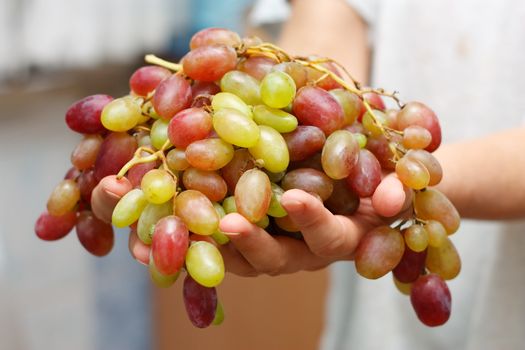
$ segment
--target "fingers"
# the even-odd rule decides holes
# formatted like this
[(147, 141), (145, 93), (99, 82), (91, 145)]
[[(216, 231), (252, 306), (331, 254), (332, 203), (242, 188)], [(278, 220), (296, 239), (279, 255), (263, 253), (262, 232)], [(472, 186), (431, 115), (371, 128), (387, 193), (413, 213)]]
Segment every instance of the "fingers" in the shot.
[(411, 191), (405, 188), (395, 174), (390, 174), (383, 179), (376, 189), (372, 197), (372, 206), (379, 215), (386, 217), (392, 217), (398, 215), (403, 210), (407, 208), (410, 204), (411, 196), (407, 195), (407, 190), (409, 194)]
[(319, 200), (305, 192), (300, 190), (293, 189), (286, 192), (282, 195), (281, 203), (294, 223), (299, 227), (306, 243), (314, 255), (322, 257), (330, 257), (335, 258), (348, 256), (354, 251), (361, 237), (365, 232), (365, 225), (359, 218), (351, 219), (347, 217), (338, 215), (333, 215)]
[(106, 223), (111, 223), (111, 219), (113, 210), (120, 199), (123, 196), (132, 189), (132, 185), (127, 178), (123, 177), (119, 180), (114, 174), (103, 178), (93, 190), (92, 194), (91, 203), (92, 210), (95, 216)]
[(283, 236), (272, 236), (259, 227), (249, 222), (239, 214), (234, 213), (226, 216), (221, 220), (220, 230), (224, 232), (230, 231), (232, 233), (226, 233), (230, 239), (230, 244), (220, 247), (225, 263), (229, 271), (242, 276), (254, 276), (263, 273), (270, 275), (286, 274), (304, 270), (315, 270), (324, 267), (336, 259), (328, 257), (322, 257), (315, 255), (303, 241)]
[(150, 247), (143, 243), (139, 238), (135, 230), (131, 230), (129, 235), (128, 246), (130, 252), (133, 258), (137, 260), (140, 263), (147, 265), (149, 264), (150, 251)]

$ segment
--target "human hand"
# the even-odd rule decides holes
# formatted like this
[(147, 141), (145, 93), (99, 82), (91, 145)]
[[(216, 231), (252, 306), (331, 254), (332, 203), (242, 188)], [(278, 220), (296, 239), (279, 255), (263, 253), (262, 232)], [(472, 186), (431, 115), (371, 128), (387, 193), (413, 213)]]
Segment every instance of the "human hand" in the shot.
[(372, 228), (392, 222), (410, 206), (411, 200), (410, 192), (405, 190), (395, 175), (389, 175), (383, 179), (372, 197), (362, 199), (357, 212), (351, 216), (334, 215), (316, 198), (303, 191), (295, 189), (284, 192), (281, 203), (295, 224), (300, 228), (304, 241), (282, 236), (273, 236), (236, 213), (229, 214), (221, 220), (220, 229), (228, 235), (232, 243), (220, 247), (228, 271), (243, 276), (255, 276), (261, 274), (277, 275), (306, 270), (315, 270), (326, 266), (334, 261), (351, 259), (361, 237)]

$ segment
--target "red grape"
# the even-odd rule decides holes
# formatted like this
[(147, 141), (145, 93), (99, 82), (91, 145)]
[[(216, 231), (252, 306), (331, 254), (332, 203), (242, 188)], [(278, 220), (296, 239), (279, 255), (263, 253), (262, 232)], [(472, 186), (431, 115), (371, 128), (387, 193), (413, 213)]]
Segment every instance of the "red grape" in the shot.
[(182, 62), (184, 71), (191, 79), (211, 82), (219, 80), (225, 73), (234, 69), (237, 62), (237, 55), (235, 51), (232, 47), (221, 45), (212, 45), (199, 47), (191, 51), (184, 57)]
[(451, 295), (447, 285), (437, 274), (429, 274), (428, 275), (420, 276), (412, 285), (410, 297), (412, 305), (420, 321), (426, 325), (432, 327), (439, 326), (445, 323), (449, 318), (451, 311)]
[(189, 45), (192, 50), (199, 47), (211, 45), (221, 44), (229, 46), (236, 47), (241, 44), (241, 40), (238, 34), (234, 32), (227, 29), (221, 28), (206, 28), (194, 34), (191, 39)]
[(111, 225), (100, 220), (90, 211), (82, 211), (79, 215), (76, 227), (77, 236), (80, 242), (88, 252), (96, 256), (103, 256), (108, 254), (111, 250), (114, 244), (114, 233)]
[(152, 102), (155, 110), (163, 119), (171, 119), (175, 114), (191, 105), (192, 99), (192, 93), (190, 83), (180, 75), (175, 74), (170, 77), (162, 81), (157, 87)]
[(59, 239), (67, 235), (73, 228), (77, 220), (77, 212), (69, 212), (61, 216), (54, 216), (50, 215), (46, 210), (39, 217), (36, 222), (35, 227), (35, 233), (40, 239), (50, 241)]
[(110, 175), (117, 174), (124, 165), (130, 160), (131, 160), (137, 147), (137, 143), (134, 137), (131, 136), (126, 133), (110, 133), (105, 139), (100, 148), (95, 164), (95, 178), (99, 181), (104, 177)]
[(158, 66), (144, 66), (139, 68), (134, 72), (130, 78), (129, 83), (131, 91), (137, 95), (142, 96), (146, 96), (156, 88), (162, 80), (169, 77), (172, 73), (168, 69)]
[(111, 96), (98, 94), (100, 95), (92, 95), (84, 98), (76, 102), (70, 106), (66, 113), (65, 119), (68, 126), (71, 130), (81, 133), (88, 134), (102, 133), (106, 130), (101, 123), (101, 114), (104, 107), (114, 99)]
[(199, 328), (204, 328), (209, 326), (214, 320), (217, 307), (217, 295), (215, 287), (209, 288), (210, 287), (205, 287), (199, 284), (188, 274), (184, 280), (183, 287), (183, 297), (186, 310), (189, 318), (193, 325)]
[(178, 217), (171, 215), (163, 218), (156, 223), (154, 230), (151, 249), (155, 265), (160, 273), (167, 275), (172, 275), (178, 272), (182, 267), (188, 246), (189, 242), (189, 232), (182, 220)]
[(168, 136), (171, 143), (178, 148), (186, 148), (192, 142), (206, 138), (212, 129), (212, 116), (202, 108), (188, 108), (178, 113), (170, 120), (168, 128)]
[(297, 94), (293, 103), (293, 111), (298, 120), (305, 125), (312, 125), (318, 127), (327, 135), (342, 127), (344, 122), (344, 117), (343, 110), (335, 98), (326, 91), (318, 87), (306, 86), (298, 90)]

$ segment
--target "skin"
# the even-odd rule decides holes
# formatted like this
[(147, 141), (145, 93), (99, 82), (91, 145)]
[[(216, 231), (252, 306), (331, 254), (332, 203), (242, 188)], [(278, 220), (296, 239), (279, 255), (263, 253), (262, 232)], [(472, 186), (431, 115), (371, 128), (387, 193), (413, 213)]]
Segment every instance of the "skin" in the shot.
[[(395, 175), (389, 175), (383, 179), (372, 198), (363, 199), (356, 214), (349, 217), (331, 214), (316, 198), (300, 190), (286, 191), (282, 198), (282, 204), (292, 219), (301, 229), (305, 241), (280, 236), (274, 237), (237, 214), (228, 214), (221, 220), (220, 229), (229, 236), (231, 243), (220, 247), (228, 270), (238, 275), (251, 276), (262, 274), (276, 275), (323, 268), (334, 261), (351, 259), (361, 237), (368, 231), (376, 226), (390, 223), (409, 209), (411, 198)], [(513, 219), (525, 217), (525, 152), (525, 128), (518, 128), (459, 143), (443, 145), (434, 153), (443, 167), (444, 178), (438, 187), (454, 204), (462, 217), (482, 219)], [(283, 30), (280, 46), (289, 52), (297, 54), (321, 54), (335, 59), (346, 67), (358, 81), (366, 82), (369, 68), (370, 50), (367, 44), (367, 25), (344, 0), (333, 0), (320, 6), (315, 0), (293, 1), (292, 15)], [(130, 234), (130, 251), (142, 263), (149, 254), (147, 246), (138, 246), (141, 242)], [(107, 192), (114, 193), (110, 182), (105, 182)]]

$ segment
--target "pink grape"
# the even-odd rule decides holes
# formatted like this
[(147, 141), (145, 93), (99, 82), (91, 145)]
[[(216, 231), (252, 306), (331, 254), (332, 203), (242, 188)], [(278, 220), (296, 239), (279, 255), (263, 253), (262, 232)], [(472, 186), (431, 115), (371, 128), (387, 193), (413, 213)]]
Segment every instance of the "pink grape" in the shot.
[(447, 285), (437, 274), (429, 274), (427, 275), (421, 276), (412, 284), (410, 297), (412, 305), (420, 321), (426, 325), (432, 327), (439, 326), (443, 324), (449, 319), (451, 311), (451, 295)]
[(271, 58), (263, 56), (252, 56), (246, 59), (245, 59), (239, 63), (237, 69), (246, 73), (250, 75), (259, 81), (263, 79), (265, 75), (269, 73), (277, 62)]
[(80, 170), (84, 170), (94, 166), (98, 153), (103, 142), (103, 138), (99, 135), (94, 134), (90, 135), (85, 135), (78, 145), (76, 146), (71, 155), (71, 162), (76, 168)]
[(194, 34), (191, 39), (189, 45), (192, 50), (200, 47), (219, 44), (235, 47), (239, 46), (241, 43), (241, 39), (238, 34), (230, 30), (222, 28), (206, 28)]
[(322, 130), (316, 126), (304, 125), (299, 125), (295, 130), (289, 133), (283, 134), (285, 140), (288, 148), (291, 161), (298, 161), (306, 159), (322, 149), (325, 142), (326, 138)]
[(84, 98), (76, 102), (70, 106), (66, 113), (65, 119), (69, 128), (74, 131), (85, 134), (91, 134), (102, 133), (106, 130), (101, 123), (101, 114), (104, 107), (114, 99), (110, 95), (92, 95)]
[(167, 120), (171, 119), (175, 114), (191, 105), (192, 99), (192, 93), (190, 83), (180, 75), (176, 74), (162, 81), (157, 87), (152, 101), (155, 111), (163, 118)]
[(104, 140), (100, 148), (95, 164), (95, 178), (100, 181), (104, 177), (110, 175), (117, 174), (122, 167), (130, 160), (131, 160), (137, 147), (137, 142), (134, 137), (131, 136), (126, 133), (118, 133), (114, 132), (109, 134)]
[(360, 149), (357, 164), (351, 169), (349, 176), (345, 179), (349, 188), (363, 198), (372, 196), (375, 190), (381, 181), (381, 165), (373, 153), (372, 153), (366, 149)]
[(218, 45), (212, 45), (208, 46), (202, 46), (194, 49), (188, 53), (184, 57), (182, 61), (184, 71), (191, 79), (210, 82), (220, 80), (224, 74), (234, 69), (237, 62), (237, 55), (234, 49), (230, 46)]
[(172, 275), (178, 272), (183, 265), (189, 242), (189, 233), (187, 227), (179, 217), (171, 215), (160, 219), (155, 226), (152, 241), (151, 252), (155, 265), (160, 273), (167, 275)]
[(129, 82), (130, 88), (132, 92), (139, 96), (146, 96), (156, 88), (162, 80), (169, 77), (172, 73), (168, 69), (158, 66), (144, 66), (137, 69), (131, 76)]
[(80, 212), (76, 226), (77, 237), (82, 245), (87, 251), (96, 256), (105, 256), (112, 250), (114, 243), (114, 233), (111, 225), (100, 220), (90, 211), (83, 211)]
[(212, 129), (212, 116), (202, 108), (188, 108), (178, 113), (170, 120), (168, 128), (168, 136), (171, 143), (178, 148), (186, 148), (192, 142), (206, 138)]
[(263, 172), (257, 169), (250, 169), (243, 173), (239, 179), (235, 189), (235, 203), (238, 212), (251, 222), (255, 223), (261, 220), (265, 215), (269, 208), (272, 195), (271, 184), (267, 175)]
[(424, 149), (430, 152), (435, 151), (441, 143), (441, 128), (436, 114), (428, 107), (422, 103), (418, 102), (409, 102), (398, 113), (397, 117), (398, 129), (403, 130), (410, 126), (420, 126), (430, 131), (432, 142)]
[(54, 216), (45, 211), (40, 215), (35, 224), (35, 232), (38, 237), (43, 240), (50, 241), (61, 239), (65, 236), (72, 230), (76, 223), (77, 219), (77, 212), (69, 212), (61, 216)]

